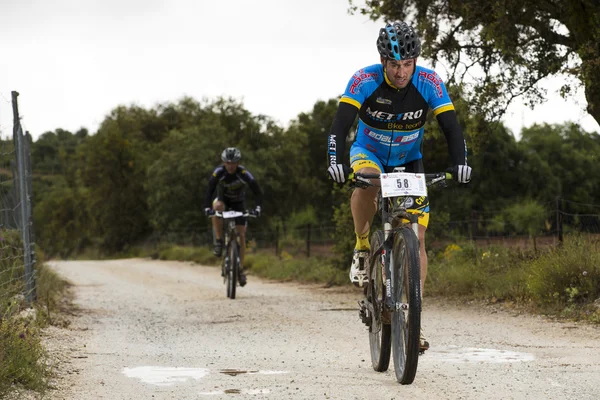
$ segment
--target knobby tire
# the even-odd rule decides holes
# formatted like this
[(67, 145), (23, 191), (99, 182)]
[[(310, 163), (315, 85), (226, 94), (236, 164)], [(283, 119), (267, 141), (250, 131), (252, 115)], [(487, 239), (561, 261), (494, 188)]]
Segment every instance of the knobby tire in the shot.
[[(373, 306), (374, 311), (371, 316), (371, 323), (369, 329), (369, 337), (372, 365), (375, 371), (382, 372), (387, 371), (389, 366), (391, 350), (391, 327), (388, 320), (385, 324), (383, 320), (383, 308), (386, 292), (382, 272), (383, 265), (382, 260), (384, 256), (381, 253), (373, 259), (369, 267), (369, 280), (367, 288), (367, 302)], [(377, 231), (372, 234), (370, 245), (372, 251), (376, 251), (380, 247), (384, 240), (383, 231)]]
[(402, 384), (411, 384), (414, 380), (416, 374), (420, 349), (421, 301), (419, 246), (419, 240), (410, 226), (405, 226), (395, 233), (392, 255), (392, 268), (394, 268), (394, 295), (396, 304), (408, 307), (396, 308), (392, 314), (391, 324), (394, 367), (397, 381)]
[(229, 266), (227, 276), (227, 295), (229, 299), (235, 299), (238, 274), (239, 266), (239, 250), (237, 241), (233, 240), (228, 245), (228, 259)]

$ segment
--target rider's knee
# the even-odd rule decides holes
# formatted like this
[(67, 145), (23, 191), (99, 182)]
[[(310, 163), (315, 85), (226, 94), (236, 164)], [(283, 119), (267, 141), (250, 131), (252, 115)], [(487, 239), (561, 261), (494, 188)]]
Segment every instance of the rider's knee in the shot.
[(220, 212), (224, 211), (224, 202), (220, 201), (214, 201), (213, 204), (213, 209)]
[[(379, 191), (379, 187), (375, 186), (371, 186), (366, 188), (357, 188), (353, 191), (352, 196), (353, 198), (357, 198), (361, 200), (371, 200), (371, 199), (375, 200)], [(380, 172), (378, 169), (370, 167), (361, 168), (355, 172), (357, 173), (370, 174), (379, 174)]]
[[(379, 174), (382, 172), (377, 169), (372, 167), (364, 167), (359, 169), (354, 173), (363, 174)], [(355, 192), (359, 192), (368, 193), (373, 192), (377, 193), (380, 187), (376, 186), (370, 186), (368, 187), (363, 189), (355, 190)], [(373, 182), (378, 182), (378, 179), (374, 179)]]

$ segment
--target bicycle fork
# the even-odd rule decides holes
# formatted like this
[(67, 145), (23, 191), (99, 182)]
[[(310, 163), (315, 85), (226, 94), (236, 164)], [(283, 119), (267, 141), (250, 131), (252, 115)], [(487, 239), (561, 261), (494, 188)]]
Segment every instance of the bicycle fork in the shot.
[(389, 239), (392, 232), (392, 224), (386, 221), (384, 224), (384, 240), (383, 244), (384, 248), (383, 252), (385, 284), (386, 292), (384, 303), (384, 307), (386, 310), (393, 311), (395, 307), (394, 300), (393, 291), (393, 287), (392, 283), (394, 278), (393, 272), (394, 274), (393, 268), (391, 268), (391, 259), (393, 255), (392, 249), (394, 244)]

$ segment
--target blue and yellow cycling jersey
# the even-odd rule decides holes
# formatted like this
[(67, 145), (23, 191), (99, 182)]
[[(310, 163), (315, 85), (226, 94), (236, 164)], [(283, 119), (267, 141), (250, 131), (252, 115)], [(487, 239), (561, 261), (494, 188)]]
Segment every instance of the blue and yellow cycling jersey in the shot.
[(359, 118), (356, 139), (356, 143), (374, 153), (385, 166), (398, 166), (422, 158), (421, 149), (427, 113), (431, 107), (435, 115), (454, 109), (441, 78), (432, 70), (417, 65), (409, 86), (402, 89), (395, 88), (388, 79), (381, 64), (376, 64), (360, 70), (351, 79), (340, 101), (354, 106), (359, 109)]
[(416, 65), (414, 74), (406, 88), (397, 88), (388, 80), (382, 64), (376, 64), (357, 71), (350, 80), (340, 101), (340, 106), (332, 127), (328, 149), (328, 161), (331, 165), (342, 162), (345, 138), (357, 112), (359, 119), (354, 147), (364, 148), (377, 158), (380, 164), (391, 167), (400, 166), (422, 158), (421, 150), (427, 113), (431, 109), (441, 125), (449, 145), (450, 154), (455, 165), (466, 164), (466, 148), (463, 136), (454, 111), (454, 107), (441, 78), (432, 70)]

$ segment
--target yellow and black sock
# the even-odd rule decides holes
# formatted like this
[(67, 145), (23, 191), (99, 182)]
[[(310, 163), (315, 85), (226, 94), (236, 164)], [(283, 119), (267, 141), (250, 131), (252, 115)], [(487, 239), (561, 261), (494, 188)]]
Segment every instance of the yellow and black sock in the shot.
[(370, 250), (369, 234), (368, 230), (366, 233), (360, 234), (356, 233), (356, 241), (355, 250)]

